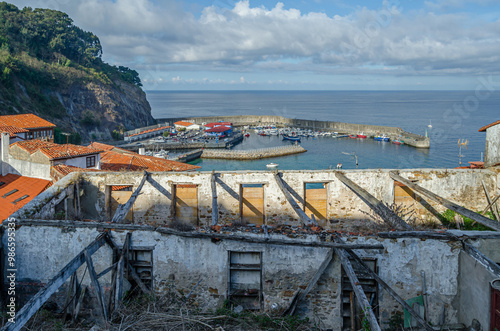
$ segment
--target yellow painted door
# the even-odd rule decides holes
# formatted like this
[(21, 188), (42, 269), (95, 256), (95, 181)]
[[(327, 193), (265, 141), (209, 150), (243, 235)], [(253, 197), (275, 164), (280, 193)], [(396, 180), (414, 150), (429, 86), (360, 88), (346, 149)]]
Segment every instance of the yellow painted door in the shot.
[(327, 188), (315, 188), (313, 189), (305, 189), (305, 212), (309, 218), (312, 214), (320, 224), (320, 225), (324, 226), (325, 221), (327, 218)]
[(262, 225), (264, 220), (264, 190), (263, 186), (261, 187), (242, 187), (242, 210), (241, 214), (243, 222), (252, 223), (258, 225)]
[(194, 225), (198, 225), (198, 194), (196, 185), (186, 184), (181, 185), (176, 185), (175, 190), (175, 216), (177, 220), (185, 222)]

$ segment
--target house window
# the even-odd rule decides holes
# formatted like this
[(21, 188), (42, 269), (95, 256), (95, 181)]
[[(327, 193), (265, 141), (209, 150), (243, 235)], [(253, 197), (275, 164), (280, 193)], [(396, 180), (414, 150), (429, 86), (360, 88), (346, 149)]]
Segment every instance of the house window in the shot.
[(86, 167), (88, 168), (95, 167), (96, 163), (96, 158), (95, 156), (91, 156), (86, 158)]

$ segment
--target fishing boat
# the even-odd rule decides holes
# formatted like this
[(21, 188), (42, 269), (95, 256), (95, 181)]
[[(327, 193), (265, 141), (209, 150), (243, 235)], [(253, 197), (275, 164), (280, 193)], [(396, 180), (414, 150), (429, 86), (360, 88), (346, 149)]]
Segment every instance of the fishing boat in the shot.
[(404, 141), (397, 139), (392, 140), (392, 143), (395, 144), (400, 145), (404, 144)]
[(389, 142), (390, 140), (389, 136), (388, 138), (385, 134), (381, 136), (380, 135), (374, 136), (374, 140), (376, 141), (380, 141)]
[(363, 132), (359, 134), (358, 133), (357, 138), (366, 139), (367, 137)]
[(246, 133), (245, 136), (246, 137), (250, 137), (250, 133)]
[(357, 135), (349, 135), (349, 138), (354, 139), (358, 138), (357, 137)]
[(299, 137), (290, 136), (286, 135), (283, 135), (283, 140), (285, 140), (296, 141), (301, 142), (301, 138)]
[(269, 169), (275, 169), (277, 168), (279, 164), (274, 163), (270, 163), (265, 166)]

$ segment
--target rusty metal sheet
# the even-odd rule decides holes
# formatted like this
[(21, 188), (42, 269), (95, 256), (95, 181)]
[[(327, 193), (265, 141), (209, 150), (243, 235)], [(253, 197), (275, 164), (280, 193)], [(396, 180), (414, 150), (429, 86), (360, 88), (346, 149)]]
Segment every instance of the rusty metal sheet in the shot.
[[(111, 191), (111, 202), (110, 206), (111, 210), (111, 216), (115, 214), (117, 207), (118, 209), (118, 205), (122, 205), (124, 204), (129, 200), (133, 193), (132, 191)], [(132, 207), (128, 213), (125, 218), (125, 222), (133, 222), (133, 205)]]
[(175, 217), (180, 221), (186, 222), (190, 224), (197, 225), (198, 223), (198, 191), (196, 185), (176, 185), (175, 192)]
[[(309, 217), (312, 213), (319, 222), (320, 220), (325, 221), (327, 218), (327, 188), (321, 189), (305, 189), (305, 201), (306, 205), (305, 208), (305, 212)], [(325, 224), (319, 224), (323, 226)]]
[(258, 225), (262, 225), (264, 220), (264, 187), (242, 187), (242, 220), (245, 222), (252, 223)]

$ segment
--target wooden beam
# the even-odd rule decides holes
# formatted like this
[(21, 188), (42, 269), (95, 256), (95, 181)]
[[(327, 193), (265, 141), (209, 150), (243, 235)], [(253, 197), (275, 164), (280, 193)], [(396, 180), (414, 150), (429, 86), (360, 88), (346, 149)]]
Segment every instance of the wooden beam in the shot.
[(495, 221), (488, 218), (456, 204), (435, 194), (404, 178), (393, 172), (389, 172), (391, 178), (404, 184), (412, 189), (433, 200), (439, 203), (447, 208), (456, 212), (477, 222), (497, 231), (500, 231), (500, 222)]
[(311, 220), (294, 199), (290, 193), (285, 187), (282, 178), (280, 177), (280, 173), (276, 172), (275, 171), (274, 176), (276, 181), (279, 187), (283, 193), (285, 197), (299, 217), (305, 224), (309, 226), (313, 224), (312, 220)]
[(122, 205), (119, 205), (111, 221), (111, 223), (118, 223), (122, 221), (126, 216), (132, 207), (140, 192), (149, 175), (149, 173), (145, 171), (144, 176), (141, 181), (138, 187), (137, 188), (126, 203)]
[(500, 200), (500, 194), (498, 195), (493, 199), (491, 203), (489, 203), (487, 207), (484, 209), (482, 213), (484, 214), (486, 211), (496, 203), (499, 198)]
[(122, 299), (123, 293), (123, 278), (125, 265), (125, 261), (129, 258), (124, 255), (127, 251), (127, 247), (129, 247), (130, 238), (131, 236), (130, 231), (126, 236), (126, 237), (120, 257), (118, 263), (117, 267), (116, 280), (115, 287), (116, 285), (115, 293), (115, 297), (114, 301), (115, 305), (114, 307), (115, 311), (119, 308)]
[(500, 266), (480, 252), (480, 251), (473, 246), (469, 244), (464, 241), (463, 244), (464, 251), (467, 253), (474, 259), (480, 263), (489, 271), (495, 275), (495, 277), (500, 278)]
[(339, 248), (362, 249), (382, 249), (385, 247), (380, 244), (351, 244), (328, 242), (319, 241), (313, 242), (304, 240), (292, 239), (294, 240), (274, 239), (268, 239), (250, 236), (246, 236), (232, 235), (217, 233), (184, 232), (179, 231), (168, 228), (158, 228), (157, 232), (168, 235), (173, 235), (191, 238), (200, 238), (224, 240), (228, 240), (260, 244), (283, 245), (313, 247)]
[(470, 231), (460, 232), (456, 234), (450, 231), (395, 231), (391, 232), (379, 232), (377, 235), (381, 238), (395, 239), (402, 238), (416, 238), (425, 239), (448, 240), (452, 240), (473, 239), (500, 239), (500, 233), (492, 231)]
[(357, 300), (365, 317), (369, 322), (371, 331), (381, 331), (381, 329), (371, 306), (367, 298), (350, 262), (347, 253), (344, 249), (335, 249), (335, 253), (338, 255), (345, 272), (348, 277), (354, 292)]
[(314, 275), (309, 282), (308, 285), (304, 291), (299, 290), (299, 294), (296, 299), (292, 300), (290, 307), (286, 310), (285, 314), (289, 315), (293, 315), (299, 303), (304, 300), (311, 290), (315, 285), (330, 263), (333, 259), (334, 250), (330, 249), (327, 254), (325, 258)]
[(102, 288), (97, 278), (97, 275), (93, 265), (93, 262), (91, 256), (87, 250), (85, 250), (84, 255), (85, 253), (85, 257), (89, 272), (89, 275), (93, 284), (95, 288), (99, 303), (100, 304), (104, 320), (107, 321), (108, 319), (106, 306), (104, 296), (104, 292), (103, 294)]
[(419, 324), (425, 329), (429, 331), (435, 330), (429, 325), (427, 323), (411, 306), (406, 303), (404, 299), (400, 296), (387, 284), (372, 270), (369, 267), (360, 257), (351, 250), (346, 250), (348, 254), (362, 266), (363, 266), (368, 273), (374, 278), (381, 287), (385, 290), (412, 315)]
[(17, 312), (15, 323), (8, 323), (0, 330), (5, 331), (16, 331), (21, 329), (29, 320), (42, 306), (50, 297), (54, 293), (58, 290), (60, 286), (64, 284), (67, 279), (86, 261), (85, 253), (91, 255), (97, 251), (106, 242), (104, 237), (108, 235), (104, 233), (97, 237), (92, 243), (83, 250), (74, 258), (53, 278), (47, 283), (47, 285), (36, 294)]
[(397, 228), (406, 230), (410, 230), (412, 228), (392, 210), (364, 189), (352, 181), (348, 178), (342, 173), (337, 171), (335, 174), (338, 179), (345, 185), (349, 188), (364, 202), (377, 214), (381, 217), (383, 221), (393, 228)]
[(213, 226), (217, 225), (218, 221), (218, 205), (217, 198), (216, 179), (216, 174), (214, 170), (212, 173), (211, 181), (212, 195), (212, 226)]
[(484, 180), (481, 180), (482, 184), (486, 197), (488, 204), (492, 213), (495, 217), (497, 221), (500, 221), (500, 218), (498, 213), (495, 207), (492, 202), (487, 188), (484, 182)]

